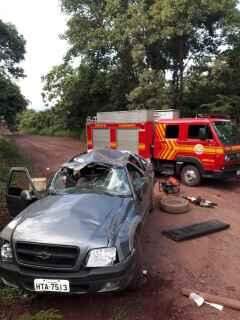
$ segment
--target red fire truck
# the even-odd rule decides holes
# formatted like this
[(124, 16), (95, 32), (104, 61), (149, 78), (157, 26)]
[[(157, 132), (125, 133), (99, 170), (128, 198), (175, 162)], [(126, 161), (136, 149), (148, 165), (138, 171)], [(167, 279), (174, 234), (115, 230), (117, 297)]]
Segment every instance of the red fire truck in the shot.
[(237, 128), (229, 119), (225, 119), (221, 117), (210, 117), (180, 118), (178, 112), (174, 110), (164, 110), (160, 111), (148, 110), (136, 110), (132, 111), (104, 112), (98, 114), (94, 119), (88, 119), (87, 124), (87, 143), (88, 149), (109, 147), (115, 149), (129, 150), (142, 156), (147, 159), (151, 159), (155, 167), (156, 171), (167, 174), (175, 174), (181, 177), (182, 182), (188, 185), (193, 186), (198, 185), (202, 178), (208, 177), (221, 178), (233, 177), (240, 174), (240, 139)]

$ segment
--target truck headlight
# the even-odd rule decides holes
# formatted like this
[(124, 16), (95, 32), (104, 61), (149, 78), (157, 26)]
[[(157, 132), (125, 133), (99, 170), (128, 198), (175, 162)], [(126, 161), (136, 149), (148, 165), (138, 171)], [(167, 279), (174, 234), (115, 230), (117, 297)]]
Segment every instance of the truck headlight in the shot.
[(12, 260), (13, 256), (12, 248), (11, 247), (10, 243), (6, 242), (1, 246), (1, 259), (5, 261), (8, 260)]
[(104, 248), (94, 249), (89, 252), (86, 265), (88, 267), (104, 267), (113, 265), (116, 260), (117, 254), (116, 248), (114, 247), (110, 247), (112, 248)]
[(229, 155), (225, 155), (225, 161), (230, 161), (230, 156)]

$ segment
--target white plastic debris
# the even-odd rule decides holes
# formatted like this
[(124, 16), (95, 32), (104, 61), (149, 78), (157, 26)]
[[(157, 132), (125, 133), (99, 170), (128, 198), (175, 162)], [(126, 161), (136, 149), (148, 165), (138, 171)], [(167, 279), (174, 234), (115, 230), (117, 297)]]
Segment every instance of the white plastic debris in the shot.
[(201, 307), (204, 303), (211, 306), (220, 311), (222, 311), (224, 307), (222, 305), (214, 303), (212, 303), (205, 301), (203, 297), (193, 292), (191, 294), (190, 292), (189, 298), (194, 301), (197, 305), (199, 307)]
[(197, 305), (198, 307), (202, 306), (204, 302), (204, 298), (203, 298), (199, 295), (193, 292), (192, 292), (189, 297), (190, 299), (194, 301)]
[(204, 303), (213, 307), (220, 311), (222, 311), (224, 307), (223, 306), (223, 305), (218, 304), (214, 303), (210, 303), (206, 301)]
[(148, 271), (146, 270), (142, 270), (142, 274), (146, 276), (148, 273)]

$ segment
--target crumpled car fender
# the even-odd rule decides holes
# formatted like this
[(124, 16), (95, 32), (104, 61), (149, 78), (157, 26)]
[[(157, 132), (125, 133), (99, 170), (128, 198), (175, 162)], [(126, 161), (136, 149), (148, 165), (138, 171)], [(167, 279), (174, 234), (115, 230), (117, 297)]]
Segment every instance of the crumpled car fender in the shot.
[(121, 261), (123, 260), (132, 253), (134, 247), (134, 243), (135, 235), (137, 231), (142, 224), (142, 217), (139, 215), (135, 215), (135, 216), (127, 218), (122, 226), (120, 231), (119, 232), (118, 237), (116, 243), (118, 250), (119, 260)]

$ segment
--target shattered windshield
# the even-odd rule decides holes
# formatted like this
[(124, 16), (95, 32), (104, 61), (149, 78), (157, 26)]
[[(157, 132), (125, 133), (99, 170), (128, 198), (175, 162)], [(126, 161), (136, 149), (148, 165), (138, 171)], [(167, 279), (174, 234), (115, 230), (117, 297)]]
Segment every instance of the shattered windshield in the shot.
[(240, 136), (238, 128), (230, 121), (217, 121), (214, 123), (214, 127), (217, 133), (219, 138), (223, 144), (240, 144)]
[(105, 193), (113, 195), (123, 196), (127, 196), (131, 195), (131, 193), (126, 172), (123, 168), (115, 168), (107, 166), (96, 164), (90, 164), (79, 170), (74, 170), (66, 167), (59, 171), (56, 176), (53, 182), (52, 189), (57, 193), (81, 193), (88, 192), (101, 193)]

